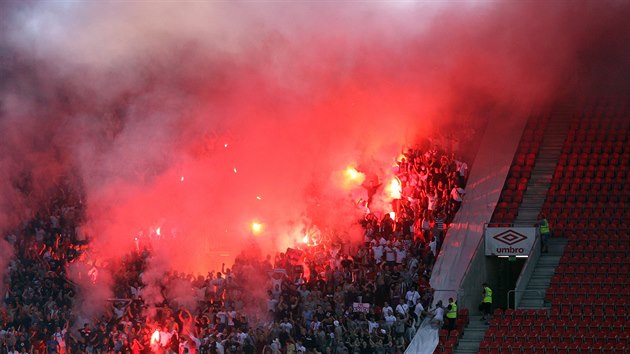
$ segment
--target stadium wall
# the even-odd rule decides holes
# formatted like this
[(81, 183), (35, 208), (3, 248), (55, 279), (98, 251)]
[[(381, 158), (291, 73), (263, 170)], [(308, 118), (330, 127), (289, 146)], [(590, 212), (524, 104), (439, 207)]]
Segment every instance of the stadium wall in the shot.
[(485, 224), (489, 221), (496, 206), (521, 136), (526, 124), (526, 119), (506, 117), (502, 119), (496, 119), (488, 124), (477, 155), (472, 165), (466, 188), (466, 195), (462, 207), (455, 217), (446, 235), (442, 252), (438, 258), (431, 277), (431, 285), (436, 290), (435, 301), (457, 295), (460, 308), (468, 308), (475, 312), (481, 297), (481, 282), (488, 281), (491, 285), (494, 280), (491, 265), (484, 253), (483, 237)]

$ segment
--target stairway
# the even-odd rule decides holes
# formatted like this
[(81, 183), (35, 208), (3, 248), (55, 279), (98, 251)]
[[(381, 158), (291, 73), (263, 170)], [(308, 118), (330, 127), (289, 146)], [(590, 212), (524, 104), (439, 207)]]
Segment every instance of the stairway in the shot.
[(456, 354), (460, 354), (477, 353), (479, 349), (479, 344), (483, 339), (485, 333), (489, 326), (486, 321), (481, 321), (481, 315), (473, 316), (471, 314), (469, 324), (465, 328), (463, 333), (454, 352)]
[[(567, 243), (567, 238), (554, 238), (549, 241), (548, 252), (541, 254), (526, 289), (527, 291), (522, 298), (518, 308), (531, 309), (538, 309), (547, 307), (544, 301), (545, 294)], [(481, 315), (470, 316), (470, 323), (466, 326), (455, 350), (453, 354), (462, 354), (477, 353), (479, 350), (479, 344), (483, 340), (485, 333), (489, 326), (486, 321), (481, 321)]]
[(519, 208), (517, 216), (514, 222), (515, 225), (532, 226), (538, 218), (539, 213), (543, 204), (559, 158), (561, 154), (563, 145), (569, 130), (573, 115), (573, 110), (568, 107), (561, 106), (557, 108), (551, 113), (551, 117), (548, 123), (542, 139), (538, 154), (536, 158), (526, 190), (523, 196), (523, 200)]
[(532, 309), (537, 309), (546, 307), (544, 300), (545, 294), (547, 289), (563, 254), (567, 242), (567, 238), (553, 238), (549, 240), (548, 253), (541, 253), (528, 284), (519, 304), (517, 308)]

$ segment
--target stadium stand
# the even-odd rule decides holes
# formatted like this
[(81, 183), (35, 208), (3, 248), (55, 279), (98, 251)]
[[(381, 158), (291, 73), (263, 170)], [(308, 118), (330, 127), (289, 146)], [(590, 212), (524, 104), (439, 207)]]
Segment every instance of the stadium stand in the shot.
[[(546, 215), (553, 229), (553, 237), (566, 237), (568, 242), (545, 298), (550, 307), (536, 310), (510, 309), (497, 309), (480, 347), (479, 353), (591, 353), (629, 353), (630, 348), (630, 247), (628, 201), (630, 190), (628, 171), (630, 152), (628, 145), (628, 131), (630, 127), (630, 108), (628, 97), (614, 97), (587, 103), (575, 114), (541, 212)], [(493, 221), (509, 221), (509, 218), (496, 218), (505, 212), (497, 210)], [(505, 190), (514, 188), (514, 175), (507, 183)]]
[(501, 225), (509, 224), (513, 222), (516, 217), (530, 178), (535, 161), (538, 154), (545, 129), (549, 121), (549, 114), (541, 114), (530, 118), (521, 138), (517, 151), (508, 173), (508, 177), (502, 190), (498, 204), (491, 219), (491, 223)]

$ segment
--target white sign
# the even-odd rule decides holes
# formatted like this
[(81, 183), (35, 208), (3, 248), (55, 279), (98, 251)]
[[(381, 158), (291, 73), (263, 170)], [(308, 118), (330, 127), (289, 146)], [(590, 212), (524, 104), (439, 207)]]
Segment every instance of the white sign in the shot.
[(370, 305), (369, 303), (355, 303), (357, 302), (353, 303), (353, 312), (358, 312), (369, 313)]
[(514, 227), (510, 228), (506, 227), (488, 227), (485, 231), (485, 256), (504, 256), (529, 255), (532, 247), (535, 241), (536, 233), (536, 228), (532, 227)]

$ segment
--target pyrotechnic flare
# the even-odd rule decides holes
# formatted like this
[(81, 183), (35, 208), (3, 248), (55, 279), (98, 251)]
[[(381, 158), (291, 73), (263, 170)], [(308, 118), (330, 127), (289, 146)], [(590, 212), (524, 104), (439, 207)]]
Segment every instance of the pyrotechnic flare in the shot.
[(400, 199), (401, 197), (402, 190), (401, 183), (398, 177), (393, 177), (391, 181), (388, 185), (386, 189), (388, 196), (392, 199)]
[(343, 172), (342, 188), (346, 189), (357, 188), (363, 183), (365, 179), (365, 175), (357, 170), (356, 168), (350, 165)]
[(256, 236), (261, 234), (263, 230), (264, 226), (262, 223), (255, 221), (254, 220), (251, 224), (251, 228), (252, 234)]

